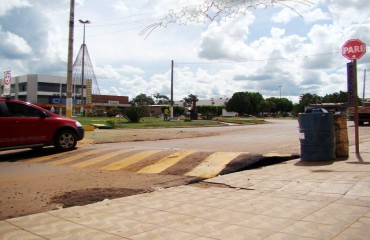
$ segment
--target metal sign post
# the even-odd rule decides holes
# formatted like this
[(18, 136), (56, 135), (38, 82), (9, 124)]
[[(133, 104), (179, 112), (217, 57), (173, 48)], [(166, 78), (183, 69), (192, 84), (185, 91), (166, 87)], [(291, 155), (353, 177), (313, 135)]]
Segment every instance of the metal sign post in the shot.
[(353, 62), (347, 64), (348, 82), (348, 93), (349, 97), (348, 102), (351, 105), (353, 105), (354, 111), (355, 135), (355, 148), (356, 154), (360, 154), (359, 147), (359, 127), (358, 104), (357, 81), (357, 62), (356, 60), (361, 58), (366, 52), (366, 44), (358, 39), (350, 39), (343, 45), (342, 50), (342, 55)]
[(353, 96), (353, 101), (354, 113), (355, 131), (355, 150), (356, 154), (359, 154), (360, 153), (359, 148), (359, 125), (358, 106), (358, 102), (357, 83), (357, 62), (356, 60), (352, 60), (353, 67), (352, 76), (353, 82), (352, 80)]

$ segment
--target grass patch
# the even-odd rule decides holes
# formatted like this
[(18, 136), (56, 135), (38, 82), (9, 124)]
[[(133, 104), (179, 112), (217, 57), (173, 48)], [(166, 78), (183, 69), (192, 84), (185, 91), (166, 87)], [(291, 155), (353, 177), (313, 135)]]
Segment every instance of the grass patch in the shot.
[(250, 117), (215, 117), (214, 120), (217, 121), (229, 123), (245, 125), (261, 124), (268, 123), (263, 119), (253, 117), (249, 118)]
[(79, 121), (83, 125), (107, 125), (114, 126), (115, 129), (125, 129), (158, 128), (168, 128), (191, 127), (200, 127), (215, 126), (219, 126), (223, 125), (221, 122), (231, 123), (245, 125), (256, 124), (260, 124), (267, 123), (263, 119), (253, 118), (231, 118), (217, 117), (212, 120), (199, 120), (185, 121), (185, 118), (181, 118), (177, 120), (169, 121), (165, 121), (161, 118), (149, 117), (145, 117), (141, 119), (139, 123), (133, 123), (124, 118), (116, 118), (94, 117), (76, 117), (75, 119)]

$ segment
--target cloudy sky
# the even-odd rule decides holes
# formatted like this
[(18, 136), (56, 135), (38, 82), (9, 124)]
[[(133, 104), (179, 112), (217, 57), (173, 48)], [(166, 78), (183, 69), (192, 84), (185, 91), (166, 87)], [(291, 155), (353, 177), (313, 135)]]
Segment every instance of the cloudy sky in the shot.
[[(317, 0), (279, 1), (271, 6), (266, 7), (262, 5), (250, 8), (243, 2), (260, 2), (271, 3), (271, 0), (213, 0), (76, 0), (75, 10), (74, 59), (82, 43), (83, 28), (78, 19), (92, 21), (86, 28), (86, 42), (100, 89), (102, 94), (127, 96), (131, 99), (141, 93), (149, 95), (158, 93), (170, 96), (171, 70), (171, 60), (174, 60), (174, 99), (179, 100), (191, 94), (195, 94), (201, 99), (231, 97), (233, 93), (242, 91), (259, 92), (265, 97), (277, 97), (281, 94), (296, 103), (301, 94), (308, 93), (323, 95), (346, 90), (346, 60), (341, 54), (342, 45), (348, 40), (353, 38), (360, 39), (370, 47), (370, 0)], [(11, 70), (13, 76), (35, 74), (67, 76), (67, 50), (68, 40), (69, 0), (1, 0), (0, 9), (0, 67), (2, 71)], [(364, 69), (370, 70), (370, 49), (368, 46), (366, 55), (358, 61), (358, 81), (359, 95), (362, 96)], [(370, 83), (368, 79), (366, 89), (366, 97), (370, 98)]]

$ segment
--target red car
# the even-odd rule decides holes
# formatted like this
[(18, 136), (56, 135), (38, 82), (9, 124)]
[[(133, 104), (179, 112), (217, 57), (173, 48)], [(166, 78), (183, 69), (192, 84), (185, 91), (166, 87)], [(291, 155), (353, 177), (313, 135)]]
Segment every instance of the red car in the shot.
[(81, 124), (76, 120), (61, 116), (30, 103), (17, 100), (12, 100), (8, 98), (0, 98), (0, 150), (5, 150), (21, 148), (25, 148), (40, 149), (45, 146), (54, 145), (59, 151), (67, 151), (75, 149), (77, 142), (83, 139), (84, 135), (84, 130)]

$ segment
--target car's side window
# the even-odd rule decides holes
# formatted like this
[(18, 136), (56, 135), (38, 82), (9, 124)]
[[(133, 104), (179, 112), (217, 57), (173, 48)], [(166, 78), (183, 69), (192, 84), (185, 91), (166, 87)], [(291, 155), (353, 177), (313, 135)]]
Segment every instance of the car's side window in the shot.
[(27, 117), (40, 117), (42, 114), (42, 112), (38, 109), (22, 104), (11, 102), (7, 102), (6, 105), (7, 105), (10, 116)]

